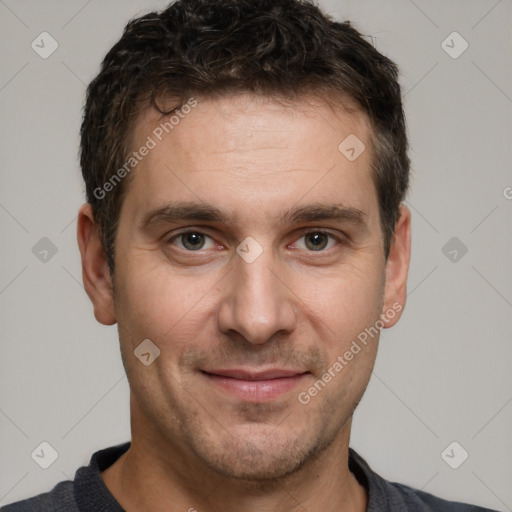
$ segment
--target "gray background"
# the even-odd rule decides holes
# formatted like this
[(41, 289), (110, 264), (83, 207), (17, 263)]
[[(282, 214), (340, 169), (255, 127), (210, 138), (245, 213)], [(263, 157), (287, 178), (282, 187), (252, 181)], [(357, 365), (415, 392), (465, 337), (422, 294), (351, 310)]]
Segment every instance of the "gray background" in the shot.
[[(512, 273), (512, 199), (511, 150), (511, 34), (512, 4), (511, 0), (435, 1), (324, 1), (320, 5), (335, 16), (351, 19), (363, 33), (373, 37), (376, 47), (400, 64), (410, 133), (413, 180), (408, 202), (413, 214), (413, 248), (407, 308), (398, 326), (383, 332), (375, 373), (354, 418), (352, 444), (381, 475), (451, 499), (467, 501), (501, 510), (512, 510), (512, 350), (511, 341)], [(77, 467), (86, 463), (94, 450), (129, 440), (128, 386), (120, 359), (116, 328), (97, 325), (83, 287), (75, 232), (77, 211), (84, 198), (77, 157), (78, 137), (85, 87), (98, 71), (100, 62), (130, 17), (165, 6), (165, 1), (120, 0), (48, 1), (0, 0), (1, 74), (0, 84), (1, 146), (0, 224), (2, 231), (0, 306), (2, 314), (0, 372), (0, 505), (45, 491), (62, 479), (72, 478)], [(60, 455), (54, 464), (44, 471), (29, 455), (43, 441), (49, 442)], [(456, 470), (449, 467), (440, 454), (454, 440), (468, 451), (470, 457)], [(60, 46), (48, 59), (42, 59), (30, 46), (42, 31), (48, 31)], [(457, 59), (448, 55), (440, 44), (455, 30), (470, 44)], [(42, 237), (50, 239), (58, 251), (42, 262), (31, 250)], [(445, 43), (460, 51), (462, 40), (453, 38)], [(457, 244), (441, 250), (454, 235)], [(469, 250), (461, 258), (463, 245)]]

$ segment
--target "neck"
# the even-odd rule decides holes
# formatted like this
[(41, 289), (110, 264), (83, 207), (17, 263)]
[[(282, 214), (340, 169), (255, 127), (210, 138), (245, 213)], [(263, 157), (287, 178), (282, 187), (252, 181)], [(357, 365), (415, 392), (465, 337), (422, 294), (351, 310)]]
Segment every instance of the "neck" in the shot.
[(130, 448), (119, 460), (101, 474), (106, 486), (126, 511), (151, 510), (155, 512), (196, 511), (221, 510), (225, 512), (270, 510), (274, 512), (290, 512), (321, 510), (325, 512), (365, 512), (367, 507), (367, 492), (348, 469), (348, 446), (350, 435), (350, 424), (346, 425), (331, 445), (292, 474), (276, 479), (264, 481), (250, 481), (225, 477), (209, 468), (191, 452), (187, 453), (183, 447), (162, 439), (148, 424), (138, 429), (132, 422), (132, 440)]

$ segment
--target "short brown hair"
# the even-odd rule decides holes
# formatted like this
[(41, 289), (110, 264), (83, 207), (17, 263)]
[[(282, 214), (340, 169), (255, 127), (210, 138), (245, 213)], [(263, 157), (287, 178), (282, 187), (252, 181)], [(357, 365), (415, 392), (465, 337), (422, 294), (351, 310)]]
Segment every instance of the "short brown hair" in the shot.
[(120, 40), (110, 49), (103, 61), (99, 73), (88, 87), (81, 133), (80, 160), (87, 196), (100, 231), (110, 271), (114, 270), (114, 244), (122, 201), (127, 188), (127, 180), (122, 180), (106, 194), (97, 193), (126, 162), (130, 154), (130, 133), (142, 100), (165, 114), (171, 114), (160, 107), (157, 100), (162, 95), (169, 95), (180, 100), (178, 107), (193, 95), (206, 97), (235, 91), (250, 92), (272, 97), (297, 98), (310, 91), (351, 98), (367, 115), (372, 126), (373, 175), (379, 202), (380, 219), (384, 242), (384, 252), (387, 259), (399, 212), (399, 206), (406, 196), (409, 180), (409, 160), (407, 154), (407, 137), (396, 65), (373, 47), (348, 21), (336, 22), (308, 0), (178, 0), (161, 12), (152, 12), (129, 21)]

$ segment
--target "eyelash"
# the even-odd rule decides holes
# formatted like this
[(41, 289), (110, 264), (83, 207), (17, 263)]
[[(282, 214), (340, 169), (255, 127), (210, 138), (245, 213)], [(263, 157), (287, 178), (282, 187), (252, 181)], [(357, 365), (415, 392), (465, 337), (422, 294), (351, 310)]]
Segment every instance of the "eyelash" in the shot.
[[(314, 234), (322, 234), (327, 236), (334, 240), (340, 244), (346, 243), (346, 240), (331, 233), (320, 229), (313, 229), (303, 233), (297, 240), (308, 236)], [(202, 235), (209, 238), (213, 240), (212, 237), (198, 230), (194, 229), (188, 229), (172, 236), (166, 243), (170, 245), (177, 239), (190, 233)], [(198, 249), (197, 251), (189, 250), (185, 248), (180, 248), (180, 250), (184, 251), (191, 254), (204, 252), (204, 249)], [(314, 254), (315, 253), (323, 253), (328, 252), (331, 248), (327, 249), (323, 249), (318, 251), (308, 250), (307, 252)]]

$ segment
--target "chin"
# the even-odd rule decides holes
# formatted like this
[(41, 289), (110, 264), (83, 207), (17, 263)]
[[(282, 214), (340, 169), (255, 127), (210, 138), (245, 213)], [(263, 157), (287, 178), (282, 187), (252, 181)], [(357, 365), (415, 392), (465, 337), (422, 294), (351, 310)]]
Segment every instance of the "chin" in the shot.
[(313, 434), (307, 435), (303, 432), (279, 432), (279, 428), (274, 425), (262, 425), (261, 429), (254, 426), (239, 429), (235, 434), (225, 431), (226, 437), (223, 441), (218, 440), (217, 442), (195, 439), (193, 449), (198, 457), (212, 470), (225, 477), (256, 484), (275, 484), (276, 479), (282, 479), (296, 473), (304, 466), (316, 458), (331, 442)]

